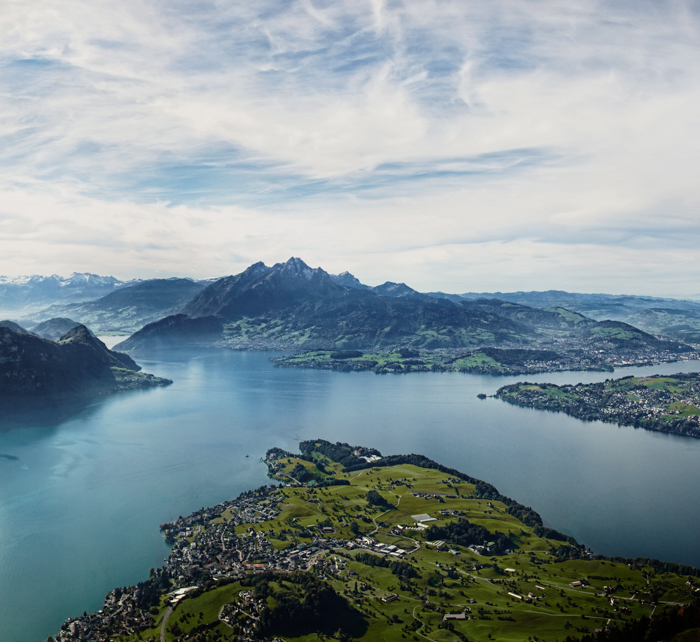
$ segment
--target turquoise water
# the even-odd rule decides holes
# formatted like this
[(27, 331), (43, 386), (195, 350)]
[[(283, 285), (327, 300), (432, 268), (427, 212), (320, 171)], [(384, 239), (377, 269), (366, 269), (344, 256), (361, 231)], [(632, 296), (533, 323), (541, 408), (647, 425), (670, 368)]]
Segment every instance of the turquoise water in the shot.
[[(692, 440), (509, 406), (495, 399), (477, 400), (476, 396), (518, 379), (449, 373), (419, 373), (403, 376), (272, 368), (267, 354), (212, 351), (204, 353), (181, 353), (140, 361), (145, 370), (175, 380), (169, 388), (119, 394), (96, 402), (65, 421), (35, 415), (27, 420), (0, 420), (0, 525), (0, 631), (7, 642), (44, 641), (67, 617), (98, 609), (107, 591), (148, 578), (148, 567), (160, 565), (168, 552), (157, 525), (268, 482), (260, 457), (273, 445), (294, 450), (299, 440), (318, 437), (377, 447), (385, 454), (417, 452), (494, 484), (500, 491), (538, 510), (548, 524), (607, 555), (647, 556), (700, 566), (700, 465), (700, 440)], [(527, 378), (558, 383), (602, 380), (612, 375), (601, 373), (564, 373)], [(699, 370), (699, 362), (624, 370), (614, 376)]]

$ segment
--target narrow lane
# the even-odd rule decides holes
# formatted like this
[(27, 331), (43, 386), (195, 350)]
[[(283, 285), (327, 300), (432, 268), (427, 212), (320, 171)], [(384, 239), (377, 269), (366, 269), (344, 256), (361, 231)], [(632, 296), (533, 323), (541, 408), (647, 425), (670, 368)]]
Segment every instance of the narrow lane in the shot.
[(161, 642), (166, 642), (165, 637), (165, 629), (167, 621), (173, 611), (173, 607), (171, 606), (165, 611), (163, 622), (161, 626), (160, 634), (160, 638)]

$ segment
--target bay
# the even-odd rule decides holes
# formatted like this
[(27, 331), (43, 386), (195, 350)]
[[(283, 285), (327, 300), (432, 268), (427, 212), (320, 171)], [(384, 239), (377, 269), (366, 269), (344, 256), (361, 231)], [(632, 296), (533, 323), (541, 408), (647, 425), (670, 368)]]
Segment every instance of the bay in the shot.
[[(68, 617), (99, 609), (108, 590), (147, 579), (149, 567), (160, 565), (169, 551), (158, 529), (159, 524), (232, 497), (248, 489), (268, 482), (261, 458), (272, 445), (295, 450), (300, 439), (319, 438), (375, 447), (387, 454), (416, 452), (494, 484), (501, 492), (535, 508), (549, 524), (605, 555), (645, 556), (700, 566), (699, 441), (596, 422), (583, 422), (564, 415), (514, 407), (494, 399), (478, 400), (477, 393), (492, 394), (500, 386), (523, 378), (442, 373), (383, 375), (272, 368), (268, 354), (209, 350), (167, 353), (139, 360), (146, 371), (175, 380), (169, 388), (124, 393), (100, 399), (69, 418), (33, 414), (24, 419), (0, 420), (0, 601), (0, 629), (3, 641), (20, 642), (44, 640)], [(558, 373), (526, 377), (532, 381), (567, 383), (600, 381), (613, 375), (606, 373)], [(614, 376), (700, 370), (698, 361), (617, 371)]]

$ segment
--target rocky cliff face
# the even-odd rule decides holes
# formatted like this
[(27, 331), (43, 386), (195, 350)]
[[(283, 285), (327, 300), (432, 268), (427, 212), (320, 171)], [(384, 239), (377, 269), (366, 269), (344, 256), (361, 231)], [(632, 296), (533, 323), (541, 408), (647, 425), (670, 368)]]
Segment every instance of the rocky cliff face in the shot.
[(330, 275), (331, 279), (337, 284), (347, 287), (364, 290), (368, 290), (373, 288), (362, 283), (353, 275), (350, 272), (346, 271), (336, 275)]

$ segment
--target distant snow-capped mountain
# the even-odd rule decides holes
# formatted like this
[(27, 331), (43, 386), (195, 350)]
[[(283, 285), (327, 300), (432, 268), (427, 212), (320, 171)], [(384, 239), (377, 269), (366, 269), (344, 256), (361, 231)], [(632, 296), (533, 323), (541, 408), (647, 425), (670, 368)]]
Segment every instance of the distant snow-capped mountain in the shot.
[(24, 312), (45, 307), (53, 304), (75, 302), (101, 297), (119, 288), (137, 284), (142, 280), (122, 281), (112, 276), (102, 276), (90, 273), (74, 273), (67, 277), (56, 275), (46, 276), (38, 275), (9, 277), (0, 275), (0, 310), (5, 311), (15, 310)]

